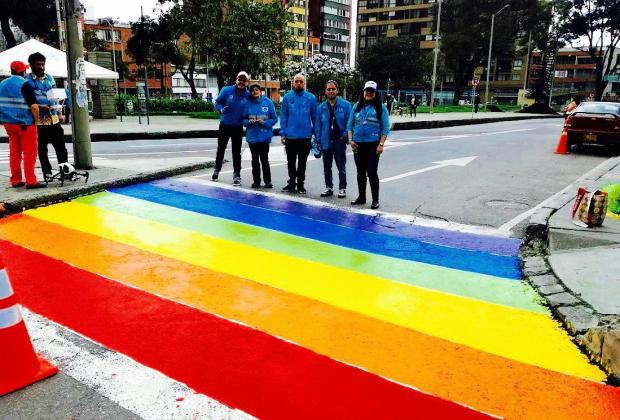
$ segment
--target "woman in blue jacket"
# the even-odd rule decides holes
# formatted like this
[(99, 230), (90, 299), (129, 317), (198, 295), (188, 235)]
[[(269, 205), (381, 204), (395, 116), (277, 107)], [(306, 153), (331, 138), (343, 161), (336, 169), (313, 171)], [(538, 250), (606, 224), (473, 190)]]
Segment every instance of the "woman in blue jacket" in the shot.
[(273, 127), (277, 121), (277, 117), (273, 102), (265, 96), (262, 96), (260, 85), (254, 83), (249, 86), (250, 92), (250, 97), (243, 111), (243, 126), (246, 127), (246, 138), (251, 152), (253, 181), (252, 188), (259, 188), (261, 184), (261, 166), (265, 184), (265, 188), (273, 188), (271, 177), (271, 173), (268, 158), (269, 148), (273, 133)]
[(362, 98), (354, 106), (348, 121), (347, 127), (349, 142), (354, 153), (354, 158), (357, 169), (357, 179), (359, 194), (357, 198), (350, 203), (354, 205), (366, 204), (366, 179), (368, 178), (370, 184), (372, 199), (371, 209), (379, 209), (379, 180), (377, 170), (380, 156), (383, 152), (386, 139), (390, 129), (389, 114), (386, 107), (382, 104), (376, 92), (377, 84), (373, 81), (368, 81), (365, 85)]

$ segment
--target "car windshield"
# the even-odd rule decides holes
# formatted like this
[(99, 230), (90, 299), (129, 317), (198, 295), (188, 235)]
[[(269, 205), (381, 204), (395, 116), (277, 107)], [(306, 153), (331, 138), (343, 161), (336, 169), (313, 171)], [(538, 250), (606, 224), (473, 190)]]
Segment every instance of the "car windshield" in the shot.
[(620, 115), (620, 103), (583, 103), (574, 111), (578, 112), (595, 113)]

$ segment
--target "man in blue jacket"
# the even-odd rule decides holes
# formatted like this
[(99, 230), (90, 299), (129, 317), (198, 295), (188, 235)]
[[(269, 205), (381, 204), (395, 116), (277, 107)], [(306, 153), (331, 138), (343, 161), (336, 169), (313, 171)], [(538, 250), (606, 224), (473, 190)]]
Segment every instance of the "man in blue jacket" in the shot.
[(28, 61), (31, 68), (31, 73), (25, 78), (34, 91), (40, 111), (40, 117), (37, 122), (38, 142), (38, 153), (42, 171), (46, 180), (52, 176), (52, 166), (48, 157), (48, 143), (51, 143), (55, 151), (58, 164), (68, 163), (68, 153), (64, 141), (64, 131), (61, 125), (61, 113), (58, 104), (47, 97), (48, 92), (56, 87), (54, 78), (45, 72), (46, 58), (43, 54), (36, 52), (29, 56)]
[(294, 192), (296, 187), (299, 194), (307, 194), (304, 185), (307, 159), (312, 146), (311, 142), (314, 131), (314, 123), (316, 116), (317, 104), (316, 97), (305, 90), (305, 77), (298, 73), (293, 80), (293, 90), (284, 96), (281, 107), (281, 126), (280, 130), (281, 140), (285, 147), (289, 179), (287, 184), (281, 191), (286, 192)]
[(247, 87), (249, 80), (249, 76), (244, 70), (238, 73), (235, 84), (222, 88), (216, 100), (215, 108), (221, 114), (218, 135), (218, 145), (216, 155), (215, 169), (212, 175), (212, 180), (217, 181), (221, 169), (225, 152), (229, 139), (231, 139), (232, 146), (233, 168), (233, 185), (237, 186), (241, 186), (241, 149), (243, 133), (242, 117), (244, 108), (247, 102), (249, 94)]
[(333, 196), (332, 164), (335, 159), (339, 177), (339, 190), (338, 197), (342, 198), (346, 197), (346, 189), (347, 185), (346, 172), (347, 124), (351, 110), (351, 106), (349, 102), (337, 96), (338, 94), (338, 85), (336, 81), (331, 80), (326, 83), (326, 93), (327, 100), (318, 106), (315, 127), (315, 141), (322, 152), (326, 190), (321, 195), (321, 197)]

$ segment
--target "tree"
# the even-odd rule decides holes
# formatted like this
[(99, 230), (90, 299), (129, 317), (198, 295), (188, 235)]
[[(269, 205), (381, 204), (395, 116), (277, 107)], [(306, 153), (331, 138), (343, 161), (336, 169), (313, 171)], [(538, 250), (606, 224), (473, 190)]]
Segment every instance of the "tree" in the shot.
[(365, 79), (376, 81), (380, 87), (387, 87), (388, 79), (394, 83), (393, 88), (396, 90), (422, 84), (432, 66), (432, 53), (420, 50), (420, 39), (416, 37), (391, 37), (381, 39), (374, 45), (363, 50), (358, 59), (358, 69)]
[[(326, 82), (330, 80), (335, 80), (339, 84), (340, 91), (344, 93), (345, 88), (351, 89), (353, 80), (358, 75), (357, 72), (339, 60), (322, 54), (315, 54), (306, 62), (307, 78), (306, 88), (320, 99), (323, 96)], [(303, 68), (303, 62), (290, 62), (287, 66), (286, 70), (287, 76), (291, 79), (297, 74), (302, 72)]]
[[(11, 48), (16, 45), (16, 40), (10, 26), (11, 22), (22, 30), (26, 35), (33, 36), (46, 37), (56, 27), (55, 0), (2, 0), (0, 3), (0, 26), (8, 47)], [(56, 36), (55, 43), (57, 43), (58, 36)]]
[[(445, 57), (447, 69), (454, 73), (454, 84), (455, 90), (454, 103), (457, 104), (468, 82), (472, 77), (476, 68), (482, 65), (488, 57), (488, 48), (490, 36), (491, 15), (499, 10), (509, 2), (502, 0), (489, 0), (473, 2), (469, 0), (445, 0), (443, 3), (441, 21), (441, 50)], [(527, 36), (529, 31), (541, 16), (543, 0), (511, 0), (509, 8), (505, 9), (495, 20), (492, 56), (499, 59), (513, 57), (517, 51), (516, 46), (520, 39)]]
[[(604, 74), (615, 73), (619, 63), (615, 60), (615, 50), (620, 40), (620, 0), (571, 0), (572, 8), (567, 19), (562, 27), (563, 36), (573, 47), (585, 52), (595, 61), (595, 99), (600, 100), (608, 82), (604, 80)], [(585, 38), (586, 42), (584, 46), (581, 40)]]
[(221, 89), (225, 82), (234, 80), (238, 71), (243, 70), (255, 76), (266, 75), (279, 79), (284, 75), (284, 51), (293, 46), (292, 38), (287, 29), (287, 25), (293, 18), (287, 9), (283, 8), (279, 0), (264, 2), (249, 0), (227, 0), (226, 12), (223, 16), (218, 29), (212, 39), (209, 56), (217, 67), (218, 85)]

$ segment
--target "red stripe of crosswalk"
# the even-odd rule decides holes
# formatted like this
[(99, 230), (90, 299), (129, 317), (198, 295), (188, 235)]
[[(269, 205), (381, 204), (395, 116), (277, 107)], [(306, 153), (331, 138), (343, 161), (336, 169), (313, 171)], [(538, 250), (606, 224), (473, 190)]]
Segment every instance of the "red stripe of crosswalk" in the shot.
[(405, 417), (444, 418), (483, 418), (487, 416), (467, 408), (394, 383), (353, 367), (343, 364), (255, 330), (120, 284), (1, 240), (0, 249), (10, 262), (9, 271), (18, 298), (27, 307), (104, 345), (127, 355), (228, 405), (262, 418), (401, 418)]

